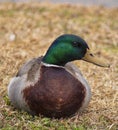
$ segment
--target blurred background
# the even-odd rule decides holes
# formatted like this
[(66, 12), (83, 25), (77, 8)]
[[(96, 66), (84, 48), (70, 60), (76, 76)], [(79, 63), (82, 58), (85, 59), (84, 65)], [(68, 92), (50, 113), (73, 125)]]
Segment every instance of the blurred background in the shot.
[(88, 5), (86, 6), (91, 5), (99, 5), (109, 7), (118, 7), (118, 0), (58, 0), (60, 1), (54, 0), (0, 0), (0, 2), (35, 2), (33, 1), (40, 2), (46, 2), (61, 3), (66, 3), (77, 4)]

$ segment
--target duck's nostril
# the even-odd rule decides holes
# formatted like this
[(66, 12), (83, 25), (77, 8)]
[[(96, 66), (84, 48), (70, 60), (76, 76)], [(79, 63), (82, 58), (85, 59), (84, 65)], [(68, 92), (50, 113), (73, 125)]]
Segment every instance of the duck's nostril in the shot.
[(91, 52), (90, 55), (90, 56), (94, 56)]

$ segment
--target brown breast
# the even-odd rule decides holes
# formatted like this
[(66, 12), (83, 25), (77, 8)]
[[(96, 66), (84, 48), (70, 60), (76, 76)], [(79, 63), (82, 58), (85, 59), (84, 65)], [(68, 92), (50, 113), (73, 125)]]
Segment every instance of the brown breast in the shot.
[(33, 112), (38, 115), (41, 114), (48, 117), (54, 117), (58, 118), (63, 117), (67, 117), (73, 115), (82, 105), (82, 103), (85, 97), (86, 91), (84, 87), (81, 82), (80, 82), (73, 76), (67, 71), (63, 68), (56, 67), (52, 66), (52, 67), (41, 66), (40, 71), (40, 76), (39, 80), (34, 86), (30, 86), (28, 87), (23, 91), (24, 97), (28, 105)]

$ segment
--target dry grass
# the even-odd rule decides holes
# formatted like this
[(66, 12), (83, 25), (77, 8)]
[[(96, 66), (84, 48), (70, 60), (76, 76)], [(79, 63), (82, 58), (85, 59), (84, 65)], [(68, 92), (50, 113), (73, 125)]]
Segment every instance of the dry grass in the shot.
[[(102, 7), (91, 7), (75, 6), (65, 5), (41, 4), (34, 3), (30, 4), (7, 4), (0, 4), (0, 130), (28, 130), (32, 129), (37, 130), (41, 129), (44, 130), (72, 130), (70, 129), (77, 130), (114, 130), (118, 129), (118, 67), (118, 8), (113, 8), (109, 9)], [(110, 69), (105, 68), (101, 68), (83, 61), (76, 61), (75, 63), (80, 69), (85, 76), (89, 83), (91, 87), (92, 91), (92, 98), (90, 103), (88, 107), (84, 112), (73, 117), (68, 119), (61, 119), (59, 120), (40, 117), (33, 117), (24, 112), (16, 110), (10, 103), (8, 99), (7, 92), (7, 86), (10, 80), (17, 72), (19, 68), (23, 63), (29, 59), (42, 55), (47, 49), (53, 40), (58, 36), (64, 33), (71, 33), (79, 35), (85, 39), (89, 44), (89, 45), (96, 54), (104, 57), (111, 65)]]

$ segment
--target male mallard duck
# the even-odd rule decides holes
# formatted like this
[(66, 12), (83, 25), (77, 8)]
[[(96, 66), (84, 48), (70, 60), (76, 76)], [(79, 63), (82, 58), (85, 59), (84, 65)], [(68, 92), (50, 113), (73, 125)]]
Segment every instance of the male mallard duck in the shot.
[(70, 116), (74, 114), (78, 111), (82, 110), (87, 106), (89, 102), (91, 97), (91, 93), (90, 88), (87, 82), (82, 75), (79, 69), (71, 63), (67, 63), (74, 60), (79, 60), (81, 59), (95, 64), (104, 67), (108, 67), (108, 66), (105, 62), (95, 58), (95, 56), (91, 53), (89, 48), (87, 44), (83, 39), (78, 36), (69, 34), (65, 34), (57, 38), (52, 44), (49, 48), (47, 52), (44, 56), (32, 59), (22, 66), (18, 73), (17, 74), (11, 81), (8, 87), (8, 95), (11, 101), (15, 107), (22, 109), (32, 114), (38, 115), (41, 114), (48, 117), (54, 117), (58, 118), (62, 117), (66, 117)]

